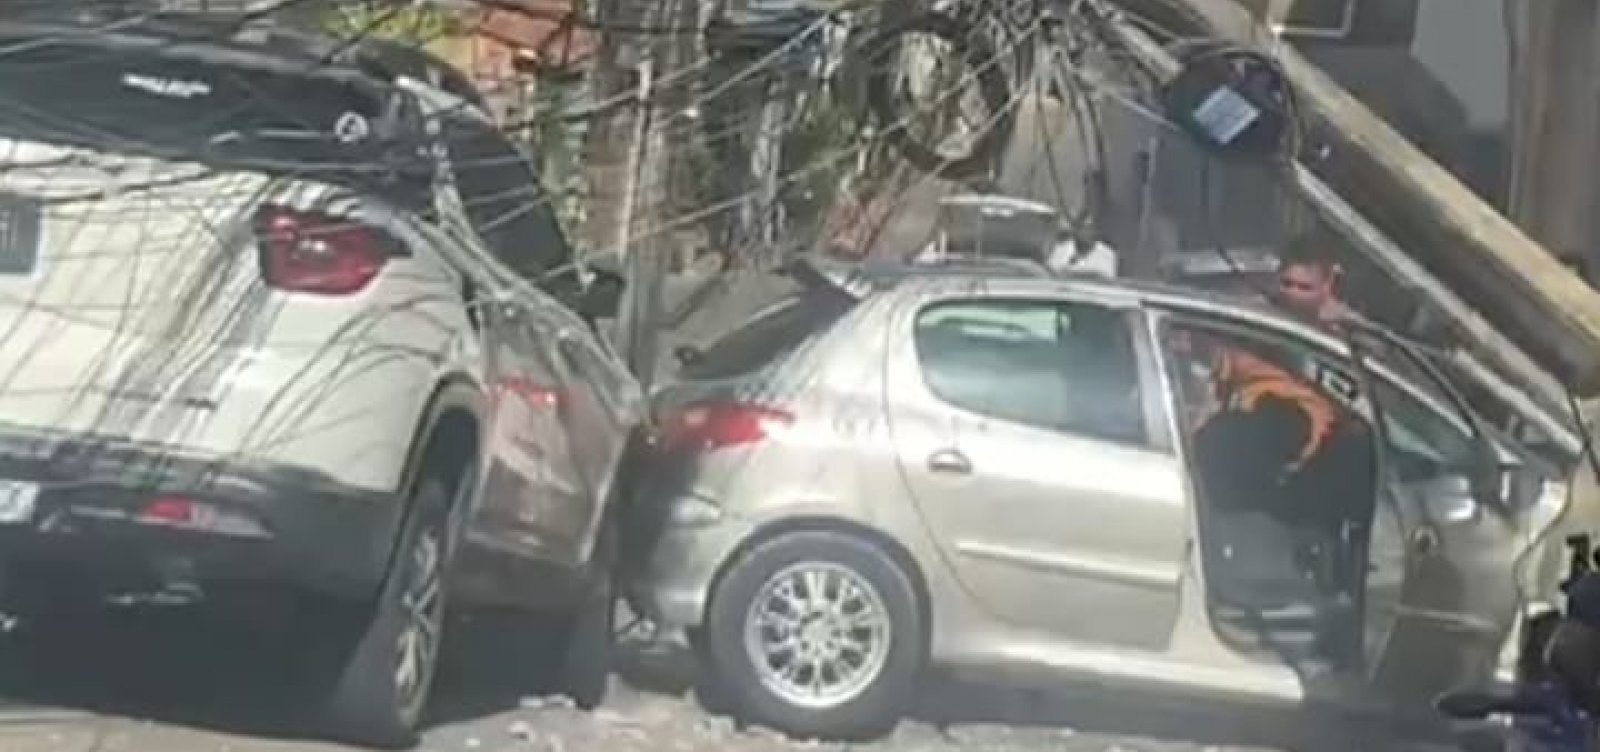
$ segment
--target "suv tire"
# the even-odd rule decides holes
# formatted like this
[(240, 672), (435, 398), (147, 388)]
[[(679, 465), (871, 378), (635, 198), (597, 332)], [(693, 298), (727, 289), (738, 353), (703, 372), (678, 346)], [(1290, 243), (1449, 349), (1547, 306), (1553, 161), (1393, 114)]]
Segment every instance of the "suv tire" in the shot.
[(418, 727), (429, 696), (438, 660), (444, 623), (446, 571), (454, 548), (449, 522), (451, 484), (440, 473), (424, 475), (417, 484), (409, 516), (396, 545), (393, 563), (354, 645), (339, 668), (326, 701), (327, 724), (332, 735), (341, 740), (374, 747), (403, 748), (416, 744)]
[[(925, 662), (926, 628), (913, 581), (898, 563), (880, 547), (853, 535), (822, 531), (788, 533), (761, 543), (735, 561), (714, 589), (706, 623), (705, 644), (716, 686), (724, 690), (738, 720), (767, 726), (799, 738), (872, 739), (891, 732), (905, 710)], [(830, 695), (810, 695), (794, 686), (805, 671), (819, 671), (835, 680)], [(770, 641), (794, 645), (786, 655), (800, 668), (787, 684), (770, 663), (780, 653), (767, 653)], [(794, 611), (783, 628), (758, 628), (756, 616), (786, 599)], [(758, 655), (768, 655), (766, 667), (758, 665)], [(843, 668), (831, 673), (823, 665)]]

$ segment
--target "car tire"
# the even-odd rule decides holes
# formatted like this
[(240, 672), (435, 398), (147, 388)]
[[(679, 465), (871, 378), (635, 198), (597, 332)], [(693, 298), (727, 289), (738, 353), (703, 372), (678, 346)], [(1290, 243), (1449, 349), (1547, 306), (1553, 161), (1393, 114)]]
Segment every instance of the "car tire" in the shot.
[(379, 748), (405, 748), (416, 744), (418, 726), (427, 703), (438, 662), (444, 623), (446, 573), (453, 549), (449, 521), (451, 488), (445, 477), (430, 475), (419, 480), (408, 518), (396, 545), (393, 563), (351, 649), (336, 670), (324, 704), (327, 731), (338, 740)]
[[(716, 585), (706, 619), (706, 645), (716, 685), (725, 690), (738, 720), (769, 727), (798, 738), (861, 740), (878, 738), (892, 731), (903, 714), (925, 662), (927, 629), (915, 588), (908, 573), (880, 547), (853, 535), (822, 531), (788, 533), (761, 543), (736, 560)], [(787, 591), (794, 609), (784, 629), (758, 627), (758, 608), (771, 617)], [(833, 678), (827, 693), (797, 686), (802, 676)], [(771, 662), (780, 654), (794, 660), (794, 678), (785, 679)], [(785, 651), (768, 652), (774, 641), (792, 645)], [(804, 590), (804, 607), (794, 606)]]

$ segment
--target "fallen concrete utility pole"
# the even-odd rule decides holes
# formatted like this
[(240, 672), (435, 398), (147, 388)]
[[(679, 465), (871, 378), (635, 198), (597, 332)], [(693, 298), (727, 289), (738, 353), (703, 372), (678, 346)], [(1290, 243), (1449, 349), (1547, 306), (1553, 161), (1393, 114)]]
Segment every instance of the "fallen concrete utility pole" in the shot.
[[(1456, 282), (1477, 300), (1504, 304), (1498, 325), (1525, 346), (1515, 346), (1415, 263), (1412, 252), (1401, 252), (1357, 211), (1347, 211), (1341, 196), (1328, 188), (1306, 167), (1295, 164), (1292, 184), (1320, 213), (1373, 258), (1403, 281), (1419, 286), (1454, 321), (1473, 346), (1538, 392), (1567, 390), (1588, 400), (1579, 419), (1590, 423), (1597, 412), (1597, 367), (1600, 363), (1600, 297), (1548, 253), (1294, 51), (1279, 48), (1277, 56), (1301, 98), (1321, 119), (1342, 156), (1361, 165), (1352, 174), (1365, 174), (1385, 201), (1394, 201), (1396, 211), (1417, 212), (1413, 220), (1434, 224), (1432, 236), (1447, 238), (1435, 260), (1446, 259), (1460, 271)], [(1600, 466), (1580, 460), (1573, 476), (1568, 502), (1544, 540), (1559, 541), (1600, 529)], [(1556, 584), (1568, 560), (1561, 545), (1549, 545), (1514, 568), (1526, 609), (1560, 602)], [(1235, 28), (1232, 39), (1247, 39), (1254, 21), (1230, 0), (1178, 0), (1202, 13), (1214, 29)], [(1146, 36), (1123, 24), (1122, 34), (1156, 71), (1176, 71), (1177, 61)], [(1566, 383), (1552, 385), (1548, 378), (1532, 377), (1531, 354)], [(1481, 381), (1487, 376), (1469, 367), (1465, 372)]]
[[(1600, 397), (1600, 295), (1559, 263), (1557, 259), (1288, 45), (1278, 44), (1271, 51), (1298, 95), (1300, 108), (1337, 157), (1320, 166), (1360, 212), (1388, 226), (1407, 229), (1407, 255), (1422, 262), (1437, 277), (1472, 299), (1493, 327), (1465, 325), (1462, 332), (1496, 364), (1523, 378), (1529, 356), (1582, 398)], [(1234, 0), (1174, 0), (1196, 11), (1210, 26), (1215, 36), (1247, 45), (1257, 24)], [(1178, 61), (1141, 33), (1124, 24), (1124, 33), (1155, 70), (1177, 71)], [(1314, 205), (1321, 206), (1307, 190), (1317, 176), (1302, 167), (1291, 182)], [(1445, 305), (1446, 313), (1459, 320), (1462, 309)], [(1509, 333), (1510, 338), (1486, 334), (1494, 329)]]
[[(1494, 368), (1487, 368), (1470, 353), (1458, 349), (1450, 352), (1461, 372), (1535, 426), (1567, 453), (1577, 457), (1582, 448), (1581, 438), (1573, 431), (1563, 386), (1468, 305), (1406, 254), (1400, 247), (1308, 169), (1296, 164), (1293, 168), (1295, 185), (1326, 223), (1340, 231), (1402, 287), (1421, 294), (1436, 305), (1466, 338), (1491, 357)], [(1516, 385), (1507, 382), (1500, 374), (1516, 379)]]
[[(1579, 440), (1567, 424), (1566, 395), (1561, 383), (1410, 256), (1386, 234), (1309, 169), (1298, 163), (1291, 165), (1287, 184), (1315, 210), (1323, 221), (1336, 230), (1404, 288), (1422, 294), (1435, 305), (1476, 348), (1484, 353), (1494, 368), (1486, 369), (1467, 352), (1452, 353), (1463, 373), (1558, 443), (1565, 450), (1575, 454), (1579, 449)], [(1153, 70), (1167, 77), (1178, 73), (1179, 61), (1138, 28), (1118, 23), (1118, 31), (1125, 42)], [(1502, 373), (1516, 380), (1519, 386), (1508, 383), (1498, 375)]]

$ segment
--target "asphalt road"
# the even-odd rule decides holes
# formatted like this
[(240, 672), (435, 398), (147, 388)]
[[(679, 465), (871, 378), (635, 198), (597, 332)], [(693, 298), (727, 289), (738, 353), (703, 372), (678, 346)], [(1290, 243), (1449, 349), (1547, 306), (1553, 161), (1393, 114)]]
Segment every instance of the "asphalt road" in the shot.
[[(241, 640), (182, 618), (165, 617), (101, 624), (8, 646), (0, 683), (0, 752), (341, 752), (342, 747), (310, 739), (295, 710), (297, 684), (285, 679), (282, 648)], [(837, 744), (789, 740), (762, 729), (738, 729), (727, 717), (708, 713), (694, 698), (691, 669), (681, 655), (645, 654), (631, 646), (621, 663), (608, 706), (593, 713), (580, 712), (521, 677), (504, 676), (503, 646), (472, 641), (451, 649), (422, 749), (434, 752), (528, 750), (551, 752), (741, 752), (843, 749)], [(1252, 722), (1188, 719), (1181, 710), (1126, 702), (1105, 695), (1041, 693), (931, 682), (915, 713), (890, 739), (851, 748), (871, 752), (983, 750), (995, 752), (1182, 752), (1291, 749)]]

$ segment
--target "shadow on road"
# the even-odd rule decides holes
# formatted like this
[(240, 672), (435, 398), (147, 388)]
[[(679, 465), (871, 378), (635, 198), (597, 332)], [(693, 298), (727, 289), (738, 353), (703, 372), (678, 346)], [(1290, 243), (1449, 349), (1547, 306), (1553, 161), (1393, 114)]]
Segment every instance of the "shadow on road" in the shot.
[[(272, 644), (212, 625), (182, 613), (120, 614), (50, 634), (0, 637), (0, 720), (60, 710), (153, 721), (227, 733), (285, 739), (315, 737), (308, 667), (296, 661), (293, 644)], [(429, 726), (486, 717), (518, 706), (523, 698), (550, 690), (538, 677), (549, 674), (528, 661), (508, 661), (504, 635), (495, 641), (476, 628), (457, 626), (447, 648), (428, 722)]]
[[(153, 721), (215, 731), (283, 739), (314, 737), (306, 709), (307, 685), (289, 650), (201, 624), (180, 614), (127, 615), (24, 641), (0, 640), (0, 716), (46, 707)], [(1038, 691), (999, 688), (949, 680), (926, 682), (912, 719), (945, 729), (974, 724), (1051, 728), (1221, 745), (1243, 745), (1295, 750), (1354, 749), (1303, 726), (1201, 708), (1191, 703), (1093, 689)], [(441, 670), (429, 725), (471, 721), (515, 709), (527, 698), (553, 692), (549, 671), (518, 649), (511, 635), (457, 624)], [(723, 713), (715, 694), (698, 687), (692, 660), (680, 652), (645, 652), (636, 645), (624, 645), (618, 663), (619, 678), (641, 691), (670, 695), (704, 697), (700, 707)], [(538, 647), (538, 636), (524, 635), (520, 644)]]
[[(995, 725), (1135, 737), (1230, 748), (1242, 746), (1315, 752), (1348, 752), (1353, 749), (1377, 750), (1371, 743), (1353, 742), (1347, 730), (1278, 715), (1241, 712), (1238, 708), (1207, 704), (1173, 697), (1089, 687), (1013, 688), (943, 677), (932, 677), (923, 683), (909, 718), (946, 731), (968, 725)], [(640, 690), (671, 695), (692, 695), (702, 710), (725, 715), (727, 705), (720, 692), (695, 671), (692, 657), (682, 651), (646, 652), (625, 651), (616, 670), (622, 679)]]
[(265, 654), (261, 645), (228, 636), (220, 630), (201, 629), (170, 614), (123, 614), (38, 635), (9, 635), (0, 642), (0, 694), (13, 712), (41, 706), (98, 714), (154, 720), (229, 732), (276, 736), (301, 735), (305, 726), (294, 710), (298, 692), (293, 688), (291, 663)]

